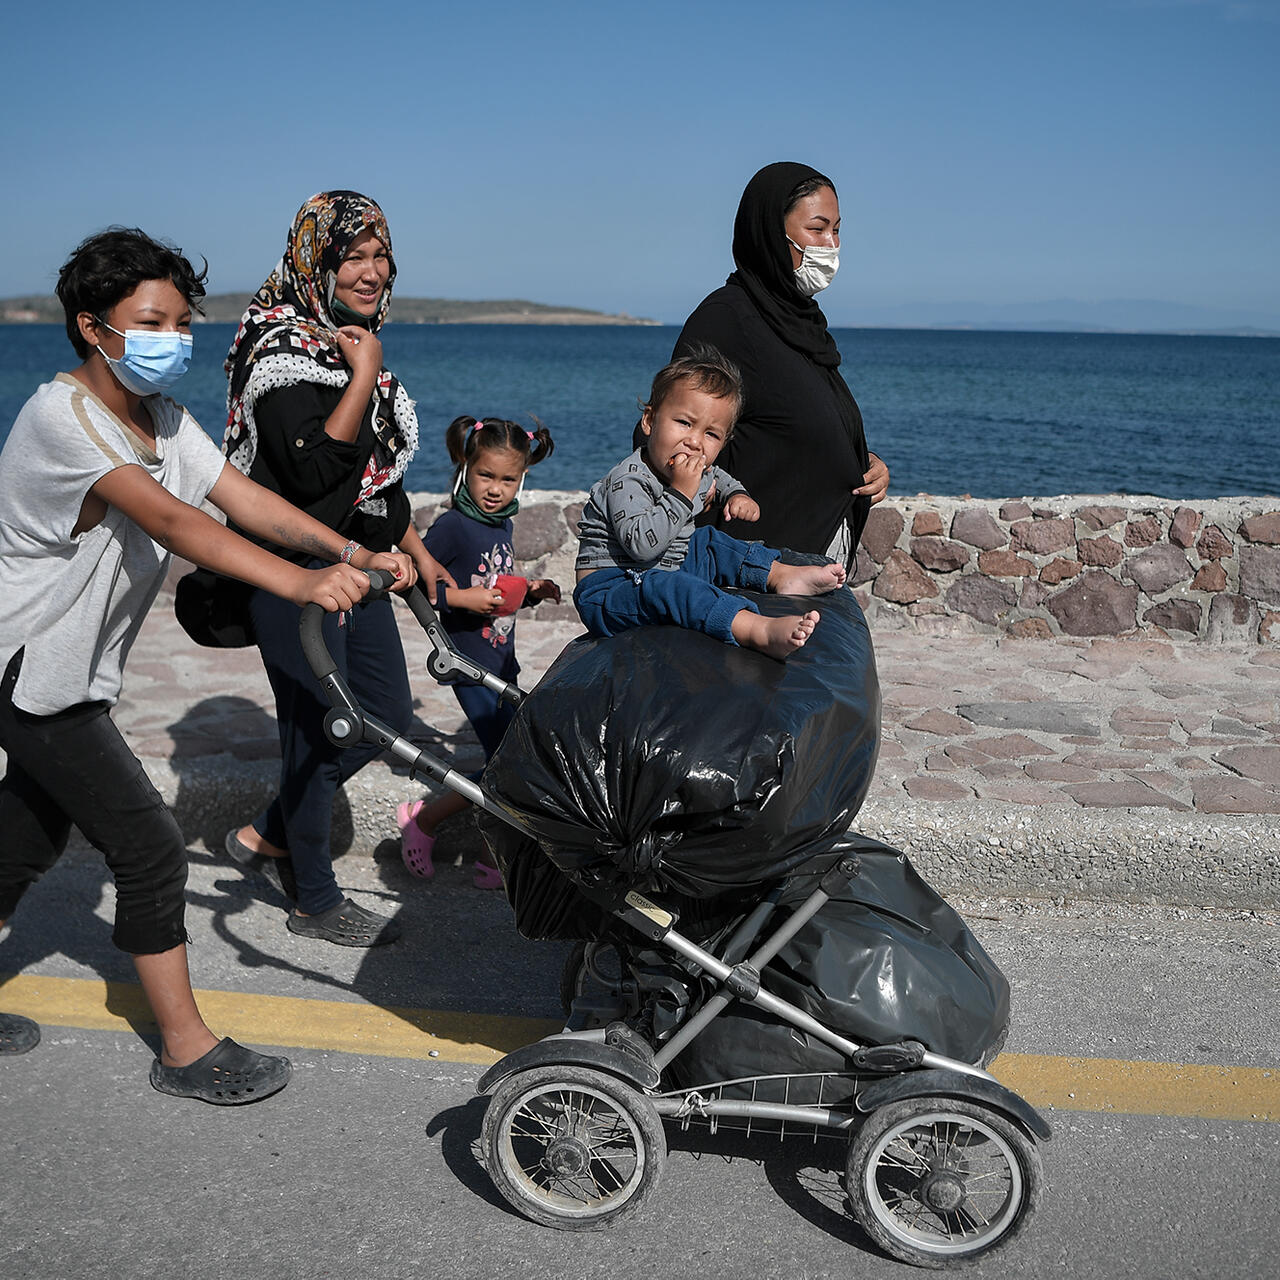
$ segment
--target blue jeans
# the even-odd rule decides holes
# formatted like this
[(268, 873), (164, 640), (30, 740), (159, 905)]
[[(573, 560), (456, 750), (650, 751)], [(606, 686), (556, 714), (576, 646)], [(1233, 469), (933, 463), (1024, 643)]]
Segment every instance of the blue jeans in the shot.
[[(252, 825), (265, 840), (289, 851), (297, 883), (297, 906), (306, 914), (317, 914), (341, 903), (344, 896), (333, 873), (330, 846), (332, 807), (338, 788), (380, 752), (370, 743), (343, 749), (333, 746), (324, 735), (323, 720), (330, 705), (303, 656), (299, 636), (300, 608), (265, 591), (255, 589), (250, 600), (250, 611), (264, 666), (274, 694), (282, 760), (279, 793)], [(405, 660), (391, 603), (386, 599), (354, 609), (340, 627), (337, 613), (324, 616), (322, 631), (327, 647), (362, 709), (399, 733), (407, 732), (413, 712)]]
[(769, 572), (780, 553), (759, 543), (739, 541), (712, 527), (702, 527), (692, 535), (682, 567), (671, 572), (653, 568), (641, 573), (615, 568), (601, 568), (580, 581), (574, 590), (574, 603), (585, 626), (595, 636), (608, 637), (639, 626), (671, 624), (702, 632), (726, 643), (736, 644), (731, 629), (733, 618), (743, 609), (760, 612), (751, 602), (718, 589), (723, 585), (765, 591)]

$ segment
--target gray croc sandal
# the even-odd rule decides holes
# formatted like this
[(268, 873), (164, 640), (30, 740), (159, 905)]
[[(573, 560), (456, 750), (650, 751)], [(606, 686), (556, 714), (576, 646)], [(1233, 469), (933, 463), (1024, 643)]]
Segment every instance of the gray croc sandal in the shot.
[(157, 1091), (177, 1097), (198, 1099), (216, 1105), (239, 1105), (253, 1102), (277, 1092), (287, 1084), (291, 1075), (291, 1063), (284, 1057), (265, 1055), (244, 1047), (227, 1037), (204, 1056), (183, 1068), (166, 1067), (158, 1057), (151, 1066), (150, 1082)]
[(295, 908), (287, 918), (287, 929), (298, 935), (322, 939), (339, 945), (367, 948), (393, 942), (400, 936), (401, 930), (398, 922), (369, 911), (347, 898), (343, 902), (328, 910), (314, 915), (300, 915)]
[(257, 875), (290, 900), (296, 899), (296, 880), (290, 857), (271, 857), (255, 852), (238, 839), (237, 832), (234, 828), (227, 834), (224, 845), (228, 857), (245, 872)]
[(0, 1012), (0, 1055), (19, 1055), (30, 1051), (40, 1042), (40, 1030), (38, 1024), (27, 1018), (19, 1015)]

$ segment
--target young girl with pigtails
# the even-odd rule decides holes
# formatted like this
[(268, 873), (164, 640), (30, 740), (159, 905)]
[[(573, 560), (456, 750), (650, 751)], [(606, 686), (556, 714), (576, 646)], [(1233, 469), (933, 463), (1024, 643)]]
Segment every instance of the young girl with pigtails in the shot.
[[(512, 524), (527, 469), (550, 455), (554, 447), (549, 431), (539, 423), (533, 432), (510, 420), (462, 415), (448, 426), (445, 443), (455, 468), (453, 503), (422, 536), (423, 545), (459, 585), (438, 588), (437, 607), (442, 624), (458, 650), (507, 682), (515, 682), (519, 671), (514, 642), (516, 610), (548, 598), (560, 602), (560, 587), (549, 579), (528, 580), (514, 575)], [(410, 873), (425, 879), (434, 875), (433, 852), (437, 825), (468, 807), (468, 801), (450, 791), (435, 799), (400, 803), (396, 816), (402, 832), (402, 858)], [(483, 686), (457, 684), (453, 690), (482, 747), (487, 762), (514, 715), (514, 707)], [(501, 888), (501, 875), (492, 863), (477, 861), (474, 882), (478, 888)]]

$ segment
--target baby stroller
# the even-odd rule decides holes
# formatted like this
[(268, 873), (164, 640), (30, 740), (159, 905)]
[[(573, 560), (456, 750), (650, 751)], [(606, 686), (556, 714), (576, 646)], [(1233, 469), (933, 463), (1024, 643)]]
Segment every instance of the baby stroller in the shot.
[[(483, 683), (520, 707), (515, 721), (477, 785), (363, 714), (324, 648), (317, 605), (302, 614), (303, 648), (332, 705), (325, 730), (339, 746), (368, 741), (479, 806), (481, 831), (500, 865), (521, 934), (574, 941), (561, 986), (569, 1021), (563, 1031), (507, 1055), (483, 1074), (477, 1089), (490, 1096), (482, 1133), (483, 1161), (498, 1191), (524, 1216), (557, 1229), (597, 1229), (639, 1210), (658, 1182), (667, 1152), (663, 1122), (847, 1134), (846, 1188), (853, 1215), (872, 1240), (894, 1257), (931, 1268), (966, 1261), (1009, 1242), (1028, 1222), (1041, 1196), (1043, 1176), (1037, 1144), (1051, 1135), (1040, 1113), (985, 1071), (1008, 1031), (1008, 984), (954, 911), (917, 876), (899, 850), (847, 831), (870, 783), (878, 747), (879, 696), (866, 622), (847, 588), (821, 598), (822, 621), (808, 644), (783, 664), (674, 628), (646, 628), (606, 641), (573, 641), (529, 696), (455, 652), (424, 593), (415, 586), (405, 600), (428, 636), (433, 679)], [(789, 609), (777, 596), (751, 596), (763, 611)]]

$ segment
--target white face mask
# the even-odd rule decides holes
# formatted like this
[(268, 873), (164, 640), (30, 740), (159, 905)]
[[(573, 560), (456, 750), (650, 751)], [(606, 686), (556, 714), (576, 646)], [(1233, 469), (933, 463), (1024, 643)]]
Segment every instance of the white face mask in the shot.
[(812, 297), (826, 288), (832, 283), (839, 267), (839, 249), (835, 247), (810, 245), (802, 247), (794, 242), (788, 235), (787, 240), (802, 256), (801, 264), (794, 271), (797, 288), (805, 297)]

